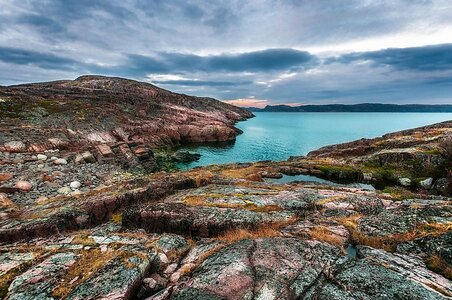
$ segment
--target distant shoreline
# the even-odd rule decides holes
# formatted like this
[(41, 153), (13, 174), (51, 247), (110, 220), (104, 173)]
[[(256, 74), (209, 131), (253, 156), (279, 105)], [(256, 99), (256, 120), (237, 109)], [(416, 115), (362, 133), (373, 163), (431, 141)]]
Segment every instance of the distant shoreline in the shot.
[(361, 104), (349, 105), (341, 104), (319, 105), (287, 106), (289, 105), (268, 105), (264, 108), (250, 107), (244, 108), (253, 112), (360, 112), (358, 113), (367, 112), (394, 113), (400, 113), (404, 112), (409, 113), (452, 113), (452, 105), (447, 104), (441, 105), (442, 104), (434, 105), (412, 104), (400, 105), (390, 104), (366, 103)]

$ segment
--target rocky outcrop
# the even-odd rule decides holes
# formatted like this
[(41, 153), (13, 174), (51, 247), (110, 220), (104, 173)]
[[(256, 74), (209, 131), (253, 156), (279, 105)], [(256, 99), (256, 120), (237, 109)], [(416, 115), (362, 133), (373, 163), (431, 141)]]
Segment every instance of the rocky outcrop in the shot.
[(0, 143), (0, 151), (17, 152), (41, 152), (51, 149), (78, 149), (91, 145), (125, 142), (145, 143), (147, 145), (172, 145), (183, 142), (225, 141), (234, 139), (240, 131), (233, 126), (235, 122), (252, 117), (250, 112), (210, 98), (199, 98), (170, 92), (149, 84), (120, 78), (97, 76), (83, 76), (74, 80), (29, 84), (0, 88), (0, 95), (3, 100), (0, 104), (0, 114), (2, 121)]

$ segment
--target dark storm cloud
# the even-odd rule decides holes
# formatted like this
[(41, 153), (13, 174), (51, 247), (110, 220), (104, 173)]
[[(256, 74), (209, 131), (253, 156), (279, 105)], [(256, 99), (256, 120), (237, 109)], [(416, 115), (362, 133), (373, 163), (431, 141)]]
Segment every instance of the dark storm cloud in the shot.
[(452, 69), (452, 44), (444, 44), (442, 45), (436, 45), (420, 47), (386, 49), (378, 51), (354, 53), (344, 55), (338, 58), (334, 58), (329, 61), (347, 63), (357, 61), (371, 61), (377, 65), (387, 65), (399, 69), (422, 71), (449, 70)]
[(190, 54), (172, 53), (166, 52), (157, 54), (153, 57), (133, 54), (128, 55), (128, 64), (123, 68), (129, 68), (129, 72), (135, 72), (135, 75), (145, 75), (151, 73), (158, 73), (167, 72), (171, 73), (184, 72), (205, 72), (209, 73), (222, 72), (244, 72), (286, 70), (294, 69), (301, 70), (306, 69), (318, 63), (317, 58), (307, 52), (290, 49), (269, 49), (265, 50), (245, 53), (231, 55), (231, 54), (204, 56)]
[(38, 67), (44, 68), (55, 69), (68, 69), (80, 67), (81, 63), (69, 58), (62, 57), (51, 54), (32, 51), (20, 49), (5, 47), (0, 47), (0, 61), (11, 64), (26, 65), (34, 65)]

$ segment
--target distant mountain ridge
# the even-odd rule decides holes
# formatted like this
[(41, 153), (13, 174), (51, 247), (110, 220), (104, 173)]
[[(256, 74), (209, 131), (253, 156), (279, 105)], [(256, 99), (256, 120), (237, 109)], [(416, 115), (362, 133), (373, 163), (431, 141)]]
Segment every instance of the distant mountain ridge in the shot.
[(348, 105), (342, 104), (312, 105), (293, 106), (283, 105), (268, 105), (264, 108), (248, 107), (247, 109), (253, 112), (443, 112), (452, 113), (452, 105), (446, 104), (435, 105), (415, 104), (407, 104), (403, 105), (393, 104), (367, 103), (363, 103), (361, 104)]

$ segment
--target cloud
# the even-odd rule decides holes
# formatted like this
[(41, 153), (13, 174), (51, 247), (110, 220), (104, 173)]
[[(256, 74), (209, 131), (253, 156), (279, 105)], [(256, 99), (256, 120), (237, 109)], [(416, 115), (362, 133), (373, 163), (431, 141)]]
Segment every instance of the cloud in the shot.
[(255, 107), (262, 108), (269, 104), (270, 103), (268, 100), (248, 99), (235, 99), (233, 100), (224, 100), (223, 102), (237, 106), (242, 107)]
[(71, 59), (62, 57), (48, 53), (39, 52), (20, 49), (5, 47), (0, 47), (0, 61), (6, 62), (8, 63), (21, 65), (28, 64), (34, 65), (41, 68), (60, 69), (71, 69), (80, 64), (81, 63)]
[(387, 65), (399, 69), (408, 70), (425, 71), (448, 70), (452, 69), (452, 44), (444, 44), (442, 45), (434, 45), (421, 47), (399, 48), (394, 48), (377, 51), (352, 53), (340, 56), (340, 57), (329, 60), (333, 62), (347, 63), (359, 61), (370, 61), (377, 65)]
[(263, 0), (259, 1), (221, 0), (171, 0), (113, 0), (109, 1), (93, 0), (68, 1), (64, 0), (0, 0), (0, 84), (6, 84), (74, 78), (80, 75), (90, 73), (118, 76), (151, 82), (177, 92), (226, 99), (266, 99), (270, 105), (285, 102), (304, 103), (369, 102), (451, 102), (452, 88), (452, 2), (448, 0), (407, 0), (375, 1), (347, 0), (329, 1)]

